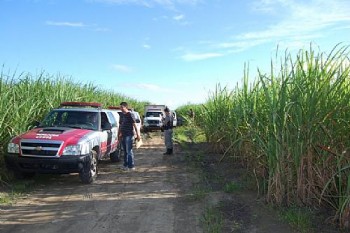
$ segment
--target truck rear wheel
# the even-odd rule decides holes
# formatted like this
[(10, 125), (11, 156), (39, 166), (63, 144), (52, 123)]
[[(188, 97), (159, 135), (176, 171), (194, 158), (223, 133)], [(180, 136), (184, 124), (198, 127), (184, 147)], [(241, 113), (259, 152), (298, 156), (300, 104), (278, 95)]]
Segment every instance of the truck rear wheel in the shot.
[(97, 155), (96, 151), (91, 151), (90, 156), (90, 161), (87, 163), (79, 174), (82, 183), (89, 184), (93, 183), (97, 176)]

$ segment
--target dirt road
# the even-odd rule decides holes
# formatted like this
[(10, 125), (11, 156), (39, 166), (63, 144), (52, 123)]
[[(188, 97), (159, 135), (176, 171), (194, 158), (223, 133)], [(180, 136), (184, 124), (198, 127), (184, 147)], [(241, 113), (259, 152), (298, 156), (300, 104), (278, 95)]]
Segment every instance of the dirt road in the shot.
[(17, 201), (13, 206), (1, 206), (0, 225), (0, 232), (48, 233), (53, 232), (142, 232), (202, 232), (198, 223), (198, 204), (184, 205), (180, 204), (183, 193), (178, 184), (172, 182), (175, 176), (181, 176), (185, 182), (187, 177), (180, 173), (177, 167), (168, 164), (162, 153), (164, 147), (160, 137), (144, 139), (144, 145), (136, 151), (136, 171), (124, 172), (119, 168), (121, 164), (112, 164), (108, 161), (102, 161), (97, 181), (91, 185), (81, 185), (78, 175), (67, 175), (54, 177), (47, 183), (42, 184), (31, 194)]
[(50, 176), (49, 181), (42, 182), (38, 181), (34, 191), (9, 206), (0, 206), (0, 232), (5, 233), (23, 232), (32, 233), (107, 232), (139, 233), (144, 232), (160, 233), (171, 232), (205, 232), (203, 224), (203, 214), (208, 205), (220, 205), (224, 213), (228, 213), (219, 224), (225, 224), (221, 232), (292, 232), (289, 227), (281, 223), (261, 209), (251, 210), (252, 206), (256, 205), (253, 200), (249, 203), (243, 203), (244, 199), (212, 189), (213, 191), (204, 198), (190, 198), (196, 185), (201, 181), (201, 174), (196, 173), (196, 169), (188, 169), (185, 157), (186, 153), (194, 153), (175, 148), (175, 154), (170, 157), (163, 157), (164, 145), (159, 135), (155, 134), (149, 138), (144, 137), (144, 144), (140, 149), (135, 150), (136, 162), (136, 170), (127, 172), (120, 170), (120, 163), (114, 164), (108, 161), (103, 161), (100, 165), (99, 175), (95, 183), (91, 185), (81, 185), (78, 175), (72, 175)]

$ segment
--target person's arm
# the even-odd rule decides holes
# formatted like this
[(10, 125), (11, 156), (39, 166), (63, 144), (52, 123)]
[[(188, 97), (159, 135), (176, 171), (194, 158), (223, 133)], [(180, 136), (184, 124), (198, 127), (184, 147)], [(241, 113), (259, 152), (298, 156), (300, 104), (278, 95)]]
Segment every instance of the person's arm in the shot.
[(132, 121), (133, 127), (136, 133), (136, 140), (140, 140), (141, 139), (139, 130), (137, 128), (135, 115), (131, 113), (130, 112), (130, 116)]
[(133, 127), (136, 133), (136, 140), (140, 140), (141, 138), (140, 133), (135, 122), (133, 123)]
[(170, 118), (167, 114), (167, 116), (165, 116), (164, 121), (164, 126), (166, 126), (170, 120)]

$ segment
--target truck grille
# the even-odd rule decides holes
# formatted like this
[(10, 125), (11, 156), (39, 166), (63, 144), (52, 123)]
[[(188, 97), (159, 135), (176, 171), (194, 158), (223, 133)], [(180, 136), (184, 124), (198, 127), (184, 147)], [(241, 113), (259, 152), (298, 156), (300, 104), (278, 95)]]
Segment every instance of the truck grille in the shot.
[(62, 141), (41, 140), (22, 140), (21, 143), (21, 148), (22, 154), (23, 156), (40, 157), (54, 157), (58, 156), (58, 152), (62, 144)]
[(148, 120), (148, 122), (149, 124), (156, 125), (160, 123), (160, 121), (158, 120)]

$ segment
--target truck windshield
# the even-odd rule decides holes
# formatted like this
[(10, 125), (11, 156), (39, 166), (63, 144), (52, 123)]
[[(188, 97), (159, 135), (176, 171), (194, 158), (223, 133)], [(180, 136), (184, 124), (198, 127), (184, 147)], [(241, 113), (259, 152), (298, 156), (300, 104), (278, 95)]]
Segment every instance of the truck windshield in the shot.
[(98, 130), (99, 123), (99, 113), (97, 112), (72, 111), (56, 111), (54, 110), (49, 113), (45, 119), (41, 122), (40, 127), (66, 127), (86, 129), (94, 130)]
[(162, 113), (160, 112), (147, 112), (146, 115), (146, 117), (161, 117), (162, 115)]

